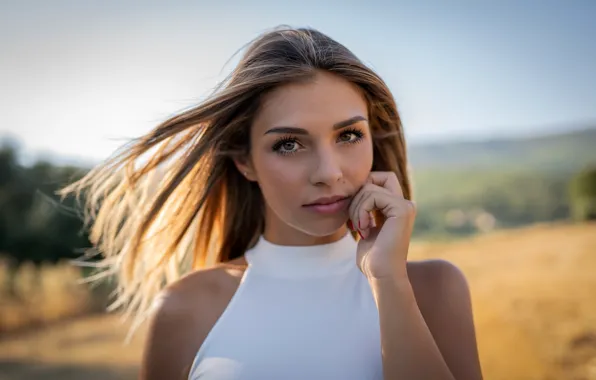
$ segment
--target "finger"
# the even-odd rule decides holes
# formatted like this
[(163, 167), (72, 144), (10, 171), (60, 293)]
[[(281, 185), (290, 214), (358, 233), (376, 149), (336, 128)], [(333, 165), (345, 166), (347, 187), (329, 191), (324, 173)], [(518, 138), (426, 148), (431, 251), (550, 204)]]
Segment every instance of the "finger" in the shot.
[(371, 234), (371, 230), (374, 226), (374, 220), (372, 214), (373, 210), (381, 209), (386, 202), (389, 195), (379, 192), (371, 192), (367, 196), (362, 198), (361, 202), (359, 204), (358, 214), (361, 221), (366, 221), (362, 223), (362, 234), (365, 239)]
[(388, 190), (392, 193), (397, 195), (403, 198), (403, 191), (400, 184), (396, 174), (390, 170), (386, 172), (371, 172), (369, 176), (369, 180), (374, 184), (378, 186), (382, 187)]
[(354, 229), (354, 231), (358, 231), (359, 229), (359, 224), (363, 223), (359, 220), (358, 213), (358, 208), (357, 206), (360, 202), (361, 198), (365, 196), (368, 192), (360, 190), (356, 195), (355, 195), (350, 204), (348, 211), (350, 220), (352, 225)]
[(359, 228), (358, 227), (358, 221), (357, 206), (363, 196), (367, 194), (368, 189), (365, 185), (360, 188), (360, 189), (355, 195), (352, 199), (348, 209), (349, 215), (355, 229)]
[(381, 210), (384, 212), (391, 206), (391, 202), (394, 201), (395, 195), (389, 193), (384, 189), (377, 187), (377, 190), (368, 191), (361, 197), (356, 205), (355, 213), (359, 223), (359, 229), (364, 232), (365, 237), (368, 235), (370, 228), (375, 227), (372, 212), (376, 210)]
[(388, 195), (390, 195), (389, 191), (379, 186), (369, 183), (364, 185), (361, 189), (352, 200), (352, 201), (349, 207), (349, 214), (355, 228), (360, 229), (368, 228), (370, 221), (369, 216), (361, 216), (359, 213), (359, 205), (364, 197), (368, 196), (372, 192), (376, 192), (385, 193)]
[(364, 197), (363, 197), (359, 203), (357, 212), (360, 223), (361, 228), (364, 238), (368, 237), (370, 228), (372, 224), (370, 213), (373, 210), (368, 207), (372, 208), (372, 206), (367, 207), (368, 205), (372, 205), (376, 204), (374, 200), (380, 195), (374, 192), (370, 192)]

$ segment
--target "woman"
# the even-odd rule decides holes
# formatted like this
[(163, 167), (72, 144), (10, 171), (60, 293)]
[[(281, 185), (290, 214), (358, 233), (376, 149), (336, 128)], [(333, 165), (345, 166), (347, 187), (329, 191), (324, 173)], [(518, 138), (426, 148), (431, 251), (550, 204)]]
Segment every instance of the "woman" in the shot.
[(410, 188), (403, 131), (394, 99), (385, 83), (346, 48), (317, 30), (283, 28), (264, 34), (251, 43), (237, 67), (207, 101), (168, 120), (63, 192), (86, 192), (92, 242), (103, 255), (108, 274), (118, 273), (120, 292), (114, 307), (125, 306), (140, 317), (151, 316), (141, 371), (141, 379), (435, 379), (481, 379), (469, 293), (465, 278), (457, 268), (443, 261), (406, 262), (415, 213)]

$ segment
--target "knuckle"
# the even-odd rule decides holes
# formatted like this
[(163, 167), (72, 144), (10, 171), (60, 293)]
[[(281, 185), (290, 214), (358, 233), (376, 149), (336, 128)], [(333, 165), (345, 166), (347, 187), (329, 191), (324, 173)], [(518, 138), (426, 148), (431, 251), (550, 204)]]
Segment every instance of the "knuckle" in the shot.
[(358, 210), (359, 215), (362, 214), (366, 213), (366, 210), (370, 207), (371, 201), (371, 196), (370, 194), (365, 197), (364, 197), (362, 201)]

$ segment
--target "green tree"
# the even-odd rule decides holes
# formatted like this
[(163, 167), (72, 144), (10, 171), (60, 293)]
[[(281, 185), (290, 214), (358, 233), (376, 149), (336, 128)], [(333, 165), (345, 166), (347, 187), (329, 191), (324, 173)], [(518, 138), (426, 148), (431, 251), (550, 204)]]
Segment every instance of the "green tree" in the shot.
[(84, 171), (78, 168), (56, 166), (41, 160), (26, 168), (18, 163), (18, 152), (16, 146), (4, 143), (0, 148), (0, 255), (7, 259), (8, 267), (5, 288), (10, 295), (14, 295), (14, 277), (21, 265), (26, 262), (31, 262), (37, 266), (45, 262), (54, 263), (62, 259), (80, 258), (81, 254), (77, 249), (89, 246), (81, 218), (75, 211), (74, 199), (70, 198), (61, 203), (55, 192), (65, 184), (81, 176)]
[(578, 173), (570, 182), (570, 199), (573, 218), (580, 221), (591, 220), (596, 220), (596, 166), (592, 166)]

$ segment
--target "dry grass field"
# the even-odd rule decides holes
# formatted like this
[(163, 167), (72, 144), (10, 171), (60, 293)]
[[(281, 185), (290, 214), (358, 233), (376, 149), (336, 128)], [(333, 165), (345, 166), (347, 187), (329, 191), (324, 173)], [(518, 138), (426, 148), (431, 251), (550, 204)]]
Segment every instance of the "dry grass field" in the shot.
[[(494, 233), (466, 240), (443, 243), (415, 243), (411, 252), (411, 259), (440, 258), (450, 260), (459, 266), (467, 276), (471, 286), (481, 359), (486, 380), (596, 380), (596, 224), (580, 225), (547, 225)], [(101, 315), (54, 323), (49, 326), (19, 333), (7, 334), (0, 339), (0, 380), (59, 379), (134, 379), (136, 372), (143, 340), (142, 330), (129, 346), (122, 345), (126, 329), (117, 316)], [(66, 301), (53, 298), (70, 294), (74, 290), (63, 290), (57, 281), (53, 292), (44, 292), (45, 300), (38, 299), (46, 308), (39, 308), (38, 312), (64, 310)], [(7, 308), (0, 308), (0, 321), (6, 325), (6, 320), (18, 319), (12, 306), (12, 317), (5, 317)]]
[(93, 300), (90, 296), (90, 287), (80, 285), (80, 269), (66, 263), (55, 266), (45, 265), (36, 271), (32, 265), (25, 265), (17, 272), (15, 284), (15, 291), (18, 297), (10, 297), (6, 289), (8, 275), (6, 265), (0, 265), (0, 337), (4, 333), (35, 325), (42, 325), (76, 315), (87, 313), (93, 306)]
[(538, 226), (512, 231), (504, 231), (463, 241), (441, 244), (416, 244), (412, 252), (412, 258), (444, 258), (457, 264), (467, 276), (471, 287), (481, 360), (486, 379), (493, 380), (592, 380), (596, 379), (596, 224)]

